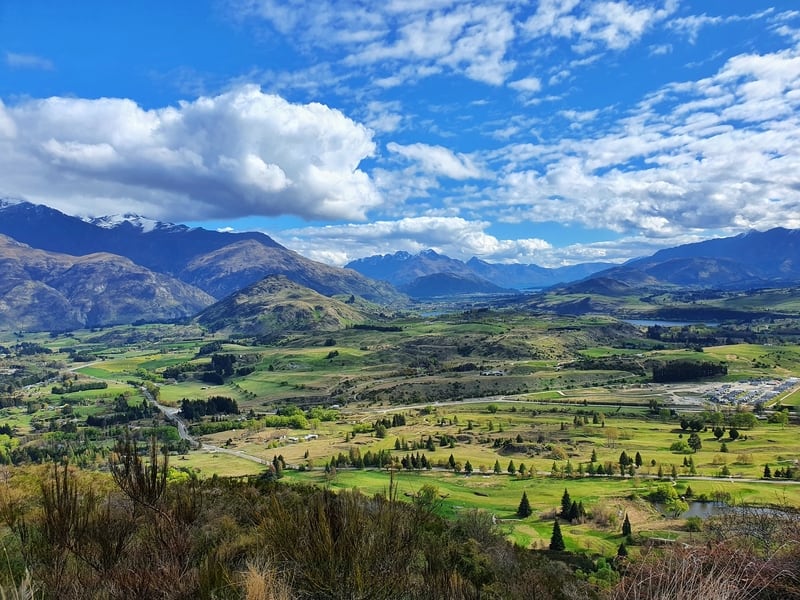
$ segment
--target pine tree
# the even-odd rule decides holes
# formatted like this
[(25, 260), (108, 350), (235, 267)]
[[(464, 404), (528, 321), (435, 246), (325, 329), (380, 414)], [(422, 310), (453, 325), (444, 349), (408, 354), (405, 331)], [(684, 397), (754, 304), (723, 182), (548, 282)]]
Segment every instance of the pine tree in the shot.
[(632, 529), (630, 521), (628, 516), (626, 512), (624, 521), (622, 527), (622, 535), (629, 538), (632, 534)]
[(507, 472), (513, 476), (516, 472), (516, 468), (513, 462), (513, 460), (510, 460), (507, 468)]
[(577, 522), (580, 516), (578, 505), (576, 501), (573, 501), (570, 508), (568, 516), (568, 520), (572, 523)]
[(467, 474), (471, 474), (473, 472), (473, 468), (469, 460), (467, 460), (464, 466), (464, 470)]
[(594, 448), (592, 451), (591, 458), (591, 462), (593, 463), (597, 462), (597, 456), (596, 451)]
[(622, 542), (618, 548), (617, 552), (617, 556), (621, 558), (624, 558), (628, 556), (628, 551), (626, 547), (624, 542)]
[(526, 518), (532, 514), (532, 509), (529, 502), (526, 492), (523, 492), (517, 511), (517, 515), (521, 518)]
[(501, 467), (498, 459), (495, 463), (494, 466), (494, 473), (496, 474), (500, 474), (501, 472)]
[(565, 545), (564, 541), (559, 524), (557, 518), (554, 522), (549, 548), (552, 551), (561, 552), (565, 550)]
[(643, 463), (643, 461), (641, 456), (639, 452), (637, 450), (634, 461), (637, 468), (641, 467)]
[(565, 519), (569, 519), (570, 510), (572, 505), (572, 501), (568, 492), (565, 487), (564, 493), (561, 500), (561, 509), (560, 516)]
[(772, 477), (771, 471), (769, 466), (768, 464), (764, 466), (763, 478), (764, 478), (768, 479)]

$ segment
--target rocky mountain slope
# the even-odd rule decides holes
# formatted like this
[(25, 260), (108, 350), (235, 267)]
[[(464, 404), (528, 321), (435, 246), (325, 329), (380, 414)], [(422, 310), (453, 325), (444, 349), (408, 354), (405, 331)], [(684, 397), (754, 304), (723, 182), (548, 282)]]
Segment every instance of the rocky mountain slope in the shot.
[[(384, 304), (404, 301), (405, 297), (388, 284), (372, 280), (354, 271), (334, 267), (310, 260), (282, 246), (261, 232), (226, 233), (153, 221), (134, 215), (119, 215), (85, 220), (67, 215), (46, 206), (0, 200), (0, 234), (22, 243), (16, 247), (15, 258), (0, 265), (0, 277), (16, 284), (15, 296), (8, 297), (0, 308), (0, 323), (18, 323), (19, 328), (59, 329), (186, 317), (232, 293), (269, 275), (281, 274), (324, 295), (353, 295)], [(70, 273), (54, 264), (70, 264)], [(85, 278), (86, 286), (81, 285), (78, 276)], [(60, 258), (43, 258), (49, 253)], [(26, 263), (25, 269), (18, 266), (21, 260)], [(28, 260), (22, 257), (26, 253), (32, 253)]]
[(63, 330), (101, 325), (177, 319), (188, 317), (213, 303), (214, 299), (200, 290), (169, 276), (155, 273), (136, 264), (126, 258), (107, 253), (96, 253), (78, 257), (35, 249), (0, 234), (0, 328), (19, 330)]

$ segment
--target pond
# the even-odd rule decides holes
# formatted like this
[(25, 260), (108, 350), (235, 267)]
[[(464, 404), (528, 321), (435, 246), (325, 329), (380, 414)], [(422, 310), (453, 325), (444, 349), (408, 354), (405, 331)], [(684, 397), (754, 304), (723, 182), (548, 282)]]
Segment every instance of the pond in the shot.
[[(699, 517), (703, 519), (732, 512), (755, 511), (762, 514), (767, 513), (767, 514), (784, 515), (788, 516), (792, 514), (790, 511), (781, 510), (780, 508), (747, 506), (733, 506), (718, 502), (707, 502), (693, 501), (688, 503), (689, 509), (681, 514), (679, 518)], [(667, 514), (664, 503), (655, 503), (655, 507), (663, 514)]]
[(709, 327), (719, 327), (719, 322), (710, 322), (696, 321), (692, 322), (686, 321), (651, 320), (643, 319), (623, 319), (624, 322), (641, 327), (652, 327), (656, 326), (667, 327), (679, 327), (697, 325), (701, 325)]

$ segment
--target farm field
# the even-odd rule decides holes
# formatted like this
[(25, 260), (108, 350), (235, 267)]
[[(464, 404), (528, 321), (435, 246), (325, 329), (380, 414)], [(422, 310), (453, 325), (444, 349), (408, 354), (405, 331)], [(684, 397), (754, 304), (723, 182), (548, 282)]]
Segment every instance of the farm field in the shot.
[[(31, 369), (49, 370), (47, 379), (16, 390), (0, 413), (14, 434), (0, 438), (6, 460), (68, 448), (88, 468), (102, 466), (113, 443), (129, 427), (141, 437), (156, 433), (170, 450), (174, 477), (257, 476), (274, 470), (277, 461), (285, 482), (308, 482), (334, 489), (356, 488), (369, 495), (385, 492), (391, 470), (402, 498), (412, 500), (425, 485), (436, 488), (444, 515), (474, 509), (491, 511), (509, 537), (524, 546), (541, 546), (549, 540), (551, 521), (566, 487), (590, 516), (565, 528), (567, 547), (607, 553), (619, 544), (620, 515), (630, 514), (641, 536), (686, 536), (685, 519), (667, 517), (648, 500), (659, 485), (669, 485), (685, 497), (800, 507), (800, 450), (796, 409), (800, 401), (800, 348), (793, 344), (735, 344), (687, 348), (683, 344), (655, 343), (639, 328), (604, 317), (543, 317), (489, 312), (400, 320), (392, 332), (348, 329), (328, 335), (296, 333), (266, 345), (252, 340), (209, 336), (191, 328), (156, 326), (25, 338), (49, 352), (30, 356)], [(655, 364), (723, 366), (718, 376), (656, 384), (651, 375)], [(185, 419), (192, 440), (182, 438), (151, 404), (152, 399), (175, 412), (190, 405), (201, 412)], [(525, 520), (514, 517), (524, 491), (535, 513)], [(237, 410), (235, 414), (214, 412), (220, 399)], [(743, 403), (722, 403), (723, 392)], [(67, 393), (53, 394), (56, 386), (72, 386)], [(744, 404), (746, 398), (770, 398), (764, 402)]]

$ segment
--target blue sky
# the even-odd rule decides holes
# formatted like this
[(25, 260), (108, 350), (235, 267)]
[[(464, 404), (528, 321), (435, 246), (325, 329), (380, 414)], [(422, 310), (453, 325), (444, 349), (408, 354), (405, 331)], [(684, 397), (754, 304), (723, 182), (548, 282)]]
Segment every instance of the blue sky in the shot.
[(555, 266), (590, 261), (618, 261), (684, 242), (778, 226), (800, 227), (800, 15), (795, 2), (500, 0), (275, 1), (67, 2), (0, 0), (0, 197), (25, 199), (85, 217), (130, 212), (153, 218), (221, 229), (258, 229), (311, 258), (338, 265), (363, 256), (431, 248), (454, 257)]

